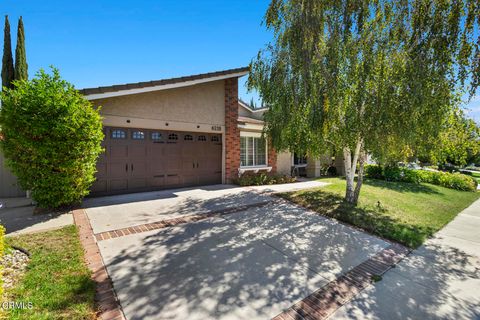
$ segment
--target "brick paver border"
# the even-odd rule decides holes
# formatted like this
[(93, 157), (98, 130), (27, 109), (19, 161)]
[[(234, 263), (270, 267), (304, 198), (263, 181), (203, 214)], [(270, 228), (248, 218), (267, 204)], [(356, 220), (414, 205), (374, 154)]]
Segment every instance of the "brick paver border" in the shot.
[(92, 278), (96, 284), (96, 289), (95, 300), (99, 308), (99, 319), (107, 320), (125, 320), (125, 317), (117, 298), (110, 278), (104, 265), (103, 259), (102, 258), (88, 218), (84, 209), (78, 209), (73, 211), (73, 215), (74, 221), (79, 230), (80, 241), (85, 251), (85, 259), (88, 267), (92, 272)]
[(247, 205), (239, 206), (218, 210), (212, 211), (205, 213), (185, 216), (158, 221), (150, 223), (103, 232), (95, 234), (96, 240), (99, 241), (111, 239), (133, 234), (136, 234), (178, 225), (203, 220), (213, 217), (219, 217), (225, 215), (243, 211), (252, 208), (265, 206), (274, 200), (269, 200), (261, 202)]
[(377, 253), (372, 257), (308, 296), (302, 300), (296, 303), (286, 310), (273, 318), (272, 320), (319, 320), (328, 318), (331, 315), (339, 308), (348, 302), (364, 289), (371, 285), (373, 276), (381, 276), (406, 256), (411, 250), (398, 244), (391, 244), (391, 245)]

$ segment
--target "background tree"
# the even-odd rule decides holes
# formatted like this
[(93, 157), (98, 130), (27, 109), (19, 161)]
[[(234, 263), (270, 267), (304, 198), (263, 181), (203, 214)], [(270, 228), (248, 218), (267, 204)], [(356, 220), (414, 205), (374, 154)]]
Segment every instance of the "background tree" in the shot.
[(467, 118), (461, 110), (456, 110), (449, 118), (444, 129), (441, 133), (439, 138), (429, 154), (430, 162), (440, 164), (452, 164), (458, 166), (465, 166), (476, 155), (480, 152), (480, 129), (477, 125), (474, 120)]
[(26, 56), (25, 40), (24, 27), (23, 20), (21, 16), (20, 16), (18, 24), (17, 35), (17, 40), (15, 54), (15, 77), (14, 75), (15, 80), (28, 80), (28, 66)]
[(14, 65), (11, 46), (10, 23), (9, 25), (8, 15), (5, 16), (4, 37), (3, 55), (2, 62), (2, 69), (1, 73), (2, 77), (2, 87), (12, 88), (13, 85), (12, 82), (14, 79)]
[[(340, 0), (336, 1), (318, 0), (272, 0), (265, 17), (266, 27), (273, 32), (274, 39), (251, 64), (249, 87), (257, 89), (264, 103), (270, 107), (265, 116), (266, 122), (265, 131), (276, 148), (308, 153), (315, 156), (332, 149), (342, 150), (346, 175), (346, 201), (357, 204), (362, 182), (366, 153), (383, 155), (386, 143), (396, 143), (399, 150), (410, 145), (422, 145), (438, 136), (454, 104), (455, 94), (470, 79), (470, 94), (476, 93), (480, 71), (479, 47), (474, 38), (475, 28), (478, 28), (480, 4), (477, 0), (446, 1), (442, 0)], [(355, 186), (354, 178), (358, 166), (358, 179)]]
[(32, 191), (32, 197), (43, 207), (59, 207), (77, 202), (89, 192), (89, 188), (93, 182), (97, 158), (102, 150), (101, 145), (103, 138), (102, 121), (98, 111), (69, 83), (61, 79), (58, 70), (54, 69), (50, 75), (41, 70), (33, 80), (15, 81), (15, 89), (8, 89), (1, 93), (0, 125), (2, 138), (0, 146), (7, 160), (7, 164), (18, 178), (19, 182), (23, 189)]

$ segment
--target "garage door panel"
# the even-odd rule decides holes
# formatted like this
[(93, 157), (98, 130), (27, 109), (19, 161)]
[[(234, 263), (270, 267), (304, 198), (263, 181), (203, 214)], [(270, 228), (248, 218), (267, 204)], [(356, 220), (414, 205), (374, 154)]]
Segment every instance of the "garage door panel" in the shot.
[(164, 157), (165, 155), (165, 151), (164, 153), (165, 148), (164, 144), (155, 143), (151, 143), (147, 149), (147, 157), (151, 159), (160, 159)]
[(195, 173), (191, 174), (184, 174), (186, 173), (182, 174), (183, 179), (182, 180), (182, 184), (186, 185), (187, 186), (198, 185), (199, 183), (199, 178), (198, 174)]
[(150, 185), (153, 187), (161, 187), (165, 185), (165, 175), (161, 174), (162, 175), (154, 175), (150, 180)]
[(121, 146), (110, 146), (109, 149), (109, 153), (108, 155), (110, 159), (119, 159), (117, 158), (126, 159), (128, 156), (128, 146), (124, 145), (119, 145)]
[(132, 178), (128, 180), (128, 188), (130, 189), (134, 189), (143, 188), (147, 187), (146, 179), (144, 178)]
[(143, 143), (138, 144), (140, 145), (135, 145), (129, 146), (128, 152), (129, 152), (128, 156), (130, 157), (128, 158), (144, 158), (147, 156), (146, 147)]
[(97, 163), (97, 172), (96, 174), (98, 178), (104, 177), (108, 176), (107, 169), (107, 164), (105, 163)]
[(92, 192), (105, 192), (108, 190), (107, 187), (107, 180), (99, 179), (93, 183), (93, 184), (91, 188)]
[(150, 167), (150, 172), (152, 175), (164, 173), (166, 170), (166, 163), (160, 159), (159, 160), (155, 159), (152, 159), (149, 165)]
[(180, 176), (177, 174), (167, 174), (165, 181), (165, 185), (170, 187), (177, 186), (181, 185)]
[(165, 160), (166, 171), (181, 171), (182, 167), (182, 163), (181, 160), (173, 158), (174, 159), (170, 158)]
[(109, 186), (110, 190), (115, 191), (123, 190), (127, 190), (128, 186), (128, 182), (127, 179), (116, 179), (114, 180), (110, 180), (110, 184)]
[(179, 143), (173, 142), (167, 142), (167, 143), (164, 147), (165, 152), (165, 156), (169, 157), (180, 156), (182, 151), (182, 147)]

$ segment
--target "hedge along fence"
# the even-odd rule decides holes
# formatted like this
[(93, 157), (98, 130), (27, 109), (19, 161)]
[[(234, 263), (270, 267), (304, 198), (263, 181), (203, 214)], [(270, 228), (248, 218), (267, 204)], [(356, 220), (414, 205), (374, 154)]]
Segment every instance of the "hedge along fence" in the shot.
[(471, 177), (463, 174), (420, 170), (414, 170), (406, 168), (396, 167), (383, 167), (376, 165), (367, 165), (365, 171), (368, 178), (378, 179), (390, 181), (395, 181), (413, 183), (428, 183), (441, 186), (452, 189), (475, 192), (477, 189), (478, 182)]

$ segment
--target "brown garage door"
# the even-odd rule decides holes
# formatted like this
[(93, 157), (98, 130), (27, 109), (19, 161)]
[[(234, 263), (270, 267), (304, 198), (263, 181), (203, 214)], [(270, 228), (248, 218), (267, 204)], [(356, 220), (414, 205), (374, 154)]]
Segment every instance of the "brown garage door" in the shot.
[(99, 159), (97, 165), (97, 179), (92, 188), (93, 195), (121, 193), (200, 185), (221, 183), (222, 149), (221, 136), (216, 134), (183, 132), (139, 129), (106, 127), (104, 144), (105, 152)]

